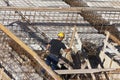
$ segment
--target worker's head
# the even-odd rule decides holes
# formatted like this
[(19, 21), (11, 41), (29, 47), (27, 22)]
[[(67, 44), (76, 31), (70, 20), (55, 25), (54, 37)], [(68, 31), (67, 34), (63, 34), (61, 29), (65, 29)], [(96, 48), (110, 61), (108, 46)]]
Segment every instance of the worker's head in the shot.
[(63, 32), (59, 32), (58, 35), (58, 39), (59, 37), (62, 41), (64, 39), (65, 35)]

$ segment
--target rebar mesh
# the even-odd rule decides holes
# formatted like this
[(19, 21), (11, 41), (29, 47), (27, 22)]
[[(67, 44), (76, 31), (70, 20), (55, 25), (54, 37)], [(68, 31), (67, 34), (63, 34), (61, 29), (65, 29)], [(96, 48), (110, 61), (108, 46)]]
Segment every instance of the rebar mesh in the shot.
[[(12, 51), (12, 48), (8, 45), (8, 41), (11, 39), (3, 33), (1, 31), (1, 35), (2, 37), (0, 39), (0, 48), (1, 46), (0, 53), (0, 65), (3, 65), (0, 67), (3, 67), (8, 75), (14, 80), (14, 79), (17, 80), (38, 80), (42, 79), (32, 66), (30, 66), (30, 62), (31, 63), (29, 58), (27, 58), (24, 54), (22, 59), (13, 49)], [(19, 50), (19, 47), (18, 48)]]
[[(42, 12), (42, 10), (28, 9), (27, 7), (27, 10), (18, 8), (14, 9), (16, 10), (5, 8), (4, 9), (0, 9), (0, 23), (1, 23), (5, 26), (11, 31), (19, 38), (30, 47), (34, 50), (45, 50), (46, 43), (51, 39), (53, 38), (57, 38), (57, 33), (61, 31), (65, 32), (66, 36), (66, 37), (64, 40), (65, 44), (68, 45), (71, 39), (72, 33), (73, 32), (72, 28), (75, 26), (77, 26), (77, 32), (79, 36), (79, 39), (83, 42), (90, 42), (97, 45), (97, 46), (101, 46), (103, 41), (105, 37), (103, 34), (105, 30), (109, 30), (112, 34), (113, 32), (118, 39), (119, 37), (119, 32), (118, 27), (115, 26), (118, 25), (119, 25), (120, 21), (119, 22), (120, 16), (119, 18), (120, 11), (115, 9), (112, 10), (114, 11), (109, 11), (109, 9), (99, 10), (94, 10), (92, 9), (91, 11), (86, 9), (80, 9), (72, 11), (72, 9), (67, 11), (63, 10), (60, 11), (59, 8), (57, 8), (52, 11), (44, 11), (44, 8)], [(10, 45), (8, 45), (10, 39), (1, 31), (0, 35), (1, 39), (1, 59), (1, 64), (11, 73), (13, 77), (19, 80), (25, 80), (29, 79), (34, 80), (40, 79), (40, 76), (36, 73), (34, 68), (28, 65), (23, 65), (26, 63), (31, 63), (30, 58), (27, 56), (23, 55), (26, 60), (24, 61), (20, 58), (19, 54), (16, 54), (16, 52), (12, 50)], [(22, 2), (21, 0), (19, 5), (19, 1), (15, 3), (11, 0), (9, 5), (16, 5), (20, 6), (23, 1)], [(76, 48), (77, 46), (79, 50), (79, 46), (75, 39)], [(14, 70), (13, 72), (13, 67), (10, 67), (14, 65)], [(27, 5), (27, 2), (24, 4), (22, 5)], [(35, 6), (37, 5), (29, 4), (30, 5)], [(21, 49), (17, 51), (19, 52)], [(23, 0), (26, 1), (28, 0)]]
[(119, 8), (120, 8), (119, 4), (120, 2), (119, 0), (84, 0), (87, 4), (88, 6), (95, 7), (105, 7), (103, 8), (108, 7), (112, 8), (110, 7)]
[[(44, 12), (34, 11), (11, 11), (7, 10), (9, 11), (3, 11), (2, 9), (1, 14), (2, 18), (1, 19), (1, 23), (3, 23), (5, 25), (11, 27), (9, 26), (31, 26), (32, 24), (32, 27), (28, 27), (32, 29), (32, 31), (33, 32), (38, 33), (36, 34), (40, 35), (39, 32), (40, 31), (41, 31), (43, 27), (43, 31), (44, 30), (46, 29), (47, 31), (47, 25), (48, 27), (50, 26), (54, 26), (52, 27), (57, 26), (54, 29), (57, 29), (58, 27), (58, 32), (60, 31), (64, 30), (66, 31), (65, 27), (64, 27), (60, 29), (59, 26), (68, 26), (67, 28), (69, 29), (68, 32), (70, 29), (70, 27), (76, 25), (79, 27), (85, 28), (81, 26), (83, 26), (87, 27), (85, 26), (91, 27), (91, 24), (95, 26), (97, 25), (96, 29), (97, 28), (102, 31), (105, 27), (103, 26), (108, 26), (112, 25), (119, 24), (119, 11), (93, 11), (89, 12), (87, 11), (83, 13), (80, 13), (80, 14), (76, 12), (58, 12), (60, 11), (56, 12), (55, 11), (51, 12), (46, 12), (42, 11)], [(115, 30), (117, 31), (110, 31), (114, 33), (115, 32), (119, 33), (119, 31)], [(87, 30), (86, 28), (86, 32), (89, 31), (89, 27)], [(57, 32), (52, 31), (54, 32), (53, 34), (53, 35), (57, 33)], [(31, 28), (35, 27), (37, 29), (33, 29)], [(12, 27), (11, 31), (12, 30), (16, 30), (12, 28), (14, 27)], [(111, 29), (115, 28), (116, 27), (112, 27)], [(93, 31), (94, 34), (95, 32), (97, 30)], [(84, 18), (82, 17), (83, 15), (84, 17)], [(31, 25), (28, 24), (30, 23)], [(85, 33), (84, 30), (83, 32)], [(86, 33), (87, 34), (90, 32)], [(87, 22), (88, 20), (89, 22)], [(88, 23), (90, 22), (90, 24)], [(48, 31), (50, 31), (49, 29)], [(81, 30), (80, 32), (82, 32)], [(82, 35), (81, 37), (83, 37)]]

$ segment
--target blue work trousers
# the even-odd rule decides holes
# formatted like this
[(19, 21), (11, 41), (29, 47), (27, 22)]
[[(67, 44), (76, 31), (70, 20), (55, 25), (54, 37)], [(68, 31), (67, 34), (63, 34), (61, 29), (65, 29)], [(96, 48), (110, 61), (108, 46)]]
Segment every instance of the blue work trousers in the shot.
[(59, 59), (59, 57), (53, 54), (49, 54), (46, 58), (46, 64), (52, 68), (52, 70), (54, 70), (58, 69), (58, 66), (57, 66)]

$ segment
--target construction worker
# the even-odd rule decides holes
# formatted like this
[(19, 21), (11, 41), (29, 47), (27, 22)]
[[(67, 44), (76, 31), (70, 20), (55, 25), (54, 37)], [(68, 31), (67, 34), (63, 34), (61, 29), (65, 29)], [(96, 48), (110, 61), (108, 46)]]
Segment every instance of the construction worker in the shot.
[(58, 69), (57, 65), (59, 60), (59, 59), (62, 55), (60, 52), (61, 49), (63, 49), (66, 53), (70, 51), (72, 49), (69, 48), (68, 50), (65, 45), (62, 41), (64, 39), (65, 35), (63, 32), (59, 32), (57, 36), (59, 37), (57, 39), (53, 39), (48, 43), (47, 48), (47, 52), (50, 51), (49, 55), (46, 57), (46, 62), (48, 66), (49, 66), (54, 70)]

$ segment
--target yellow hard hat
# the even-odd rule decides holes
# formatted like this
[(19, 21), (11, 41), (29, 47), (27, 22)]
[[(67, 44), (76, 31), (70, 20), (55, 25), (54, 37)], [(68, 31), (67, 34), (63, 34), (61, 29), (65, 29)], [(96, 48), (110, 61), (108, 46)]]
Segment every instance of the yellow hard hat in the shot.
[(59, 32), (58, 35), (58, 37), (60, 37), (64, 38), (65, 36), (66, 35), (62, 32)]

